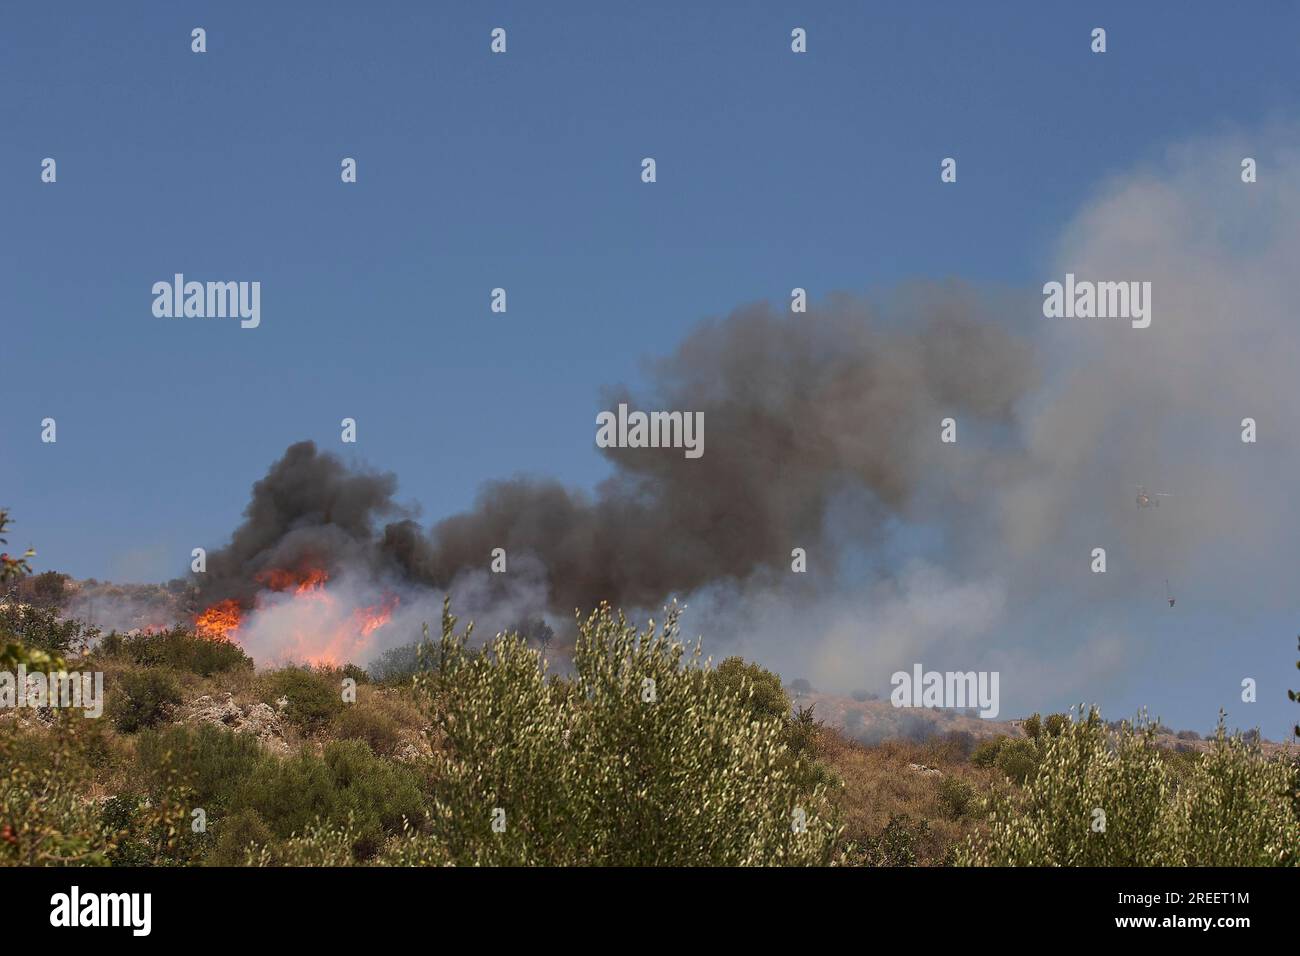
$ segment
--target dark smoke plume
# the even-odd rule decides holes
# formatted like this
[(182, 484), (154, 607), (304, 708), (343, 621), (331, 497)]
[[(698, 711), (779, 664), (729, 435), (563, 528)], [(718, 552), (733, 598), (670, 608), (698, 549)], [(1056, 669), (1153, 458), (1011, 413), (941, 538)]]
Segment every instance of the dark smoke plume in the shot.
[(929, 288), (912, 293), (894, 315), (844, 297), (803, 315), (778, 312), (766, 305), (744, 307), (722, 320), (703, 323), (670, 355), (651, 364), (648, 395), (637, 398), (622, 388), (608, 390), (602, 408), (704, 412), (705, 453), (695, 460), (672, 448), (605, 449), (614, 473), (589, 495), (546, 480), (519, 479), (485, 484), (473, 510), (440, 521), (427, 533), (393, 504), (394, 476), (355, 473), (308, 441), (294, 445), (253, 490), (253, 499), (229, 547), (211, 557), (205, 590), (210, 598), (249, 597), (257, 571), (304, 561), (368, 566), (432, 588), (447, 589), (462, 572), (486, 569), (493, 548), (504, 548), (512, 564), (521, 557), (541, 567), (547, 610), (566, 616), (604, 600), (628, 608), (647, 607), (715, 582), (744, 580), (789, 564), (793, 546), (816, 551), (823, 562), (835, 557), (828, 519), (837, 497), (854, 494), (863, 531), (868, 535), (890, 516), (905, 512), (924, 475), (941, 461), (940, 422), (945, 417), (993, 426), (1010, 423), (1017, 400), (1037, 381), (1028, 345), (993, 322), (983, 298), (967, 290)]
[(405, 513), (392, 499), (397, 485), (396, 475), (353, 471), (334, 455), (319, 452), (312, 441), (293, 443), (263, 478), (254, 484), (242, 524), (235, 531), (228, 546), (208, 556), (207, 572), (200, 577), (200, 599), (204, 605), (232, 597), (247, 605), (262, 586), (261, 577), (271, 570), (297, 571), (321, 567), (331, 571), (360, 564), (374, 567), (381, 557), (375, 546), (378, 519)]

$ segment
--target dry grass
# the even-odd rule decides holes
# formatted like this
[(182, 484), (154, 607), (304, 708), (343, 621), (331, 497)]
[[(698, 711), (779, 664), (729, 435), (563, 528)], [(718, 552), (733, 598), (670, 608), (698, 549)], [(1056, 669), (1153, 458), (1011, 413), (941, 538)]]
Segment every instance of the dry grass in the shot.
[[(974, 766), (953, 746), (939, 739), (924, 744), (892, 740), (873, 747), (864, 746), (826, 728), (821, 739), (821, 758), (837, 772), (844, 784), (837, 797), (845, 824), (845, 842), (854, 842), (879, 835), (893, 816), (907, 815), (913, 822), (924, 820), (929, 824), (929, 838), (919, 847), (920, 863), (934, 865), (940, 863), (950, 846), (965, 839), (981, 825), (981, 812), (977, 801), (992, 790), (1009, 786), (1004, 775), (999, 770)], [(955, 819), (948, 803), (940, 794), (940, 784), (947, 777), (969, 784), (976, 796), (969, 810)], [(940, 775), (929, 775), (909, 769), (909, 764), (919, 764), (939, 770)]]

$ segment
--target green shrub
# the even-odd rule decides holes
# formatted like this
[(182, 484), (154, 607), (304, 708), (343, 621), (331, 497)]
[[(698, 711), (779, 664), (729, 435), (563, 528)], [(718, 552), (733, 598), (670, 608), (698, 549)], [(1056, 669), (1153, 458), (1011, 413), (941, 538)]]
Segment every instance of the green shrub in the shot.
[(234, 796), (234, 810), (254, 810), (273, 834), (281, 839), (306, 832), (317, 823), (337, 826), (346, 824), (353, 839), (353, 851), (359, 859), (376, 853), (385, 834), (402, 832), (404, 820), (417, 827), (424, 818), (423, 800), (414, 774), (405, 767), (379, 758), (362, 741), (336, 741), (325, 746), (322, 759), (306, 753), (284, 760), (270, 760), (260, 763)]
[(394, 834), (402, 832), (404, 824), (414, 828), (422, 825), (426, 815), (424, 801), (414, 774), (406, 767), (377, 757), (363, 740), (335, 741), (324, 748), (324, 761), (336, 794), (336, 803), (329, 820), (340, 823), (349, 819), (359, 835), (353, 839), (358, 857), (368, 857), (378, 850), (382, 833)]
[(757, 664), (746, 662), (742, 657), (734, 656), (726, 659), (711, 673), (710, 681), (717, 688), (732, 693), (745, 701), (755, 720), (778, 718), (783, 720), (790, 715), (790, 701), (784, 690), (779, 676)]
[(351, 679), (358, 685), (366, 684), (370, 683), (371, 679), (369, 673), (363, 668), (349, 662), (340, 669), (339, 674), (339, 679)]
[(334, 680), (331, 672), (319, 673), (307, 668), (288, 667), (264, 675), (261, 682), (262, 700), (277, 708), (281, 699), (287, 700), (286, 715), (289, 720), (305, 732), (312, 733), (322, 728), (344, 709), (341, 682)]
[(1248, 743), (1244, 735), (1227, 736), (1221, 723), (1211, 750), (1194, 758), (1189, 775), (1177, 790), (1171, 814), (1177, 834), (1178, 866), (1233, 866), (1300, 865), (1300, 821), (1291, 808), (1291, 768), (1285, 760), (1267, 760), (1261, 756), (1257, 744)]
[(807, 707), (799, 707), (795, 714), (786, 719), (786, 743), (792, 757), (812, 759), (817, 755), (820, 738), (824, 730), (824, 722), (814, 718), (814, 704)]
[(36, 575), (32, 583), (36, 602), (46, 607), (59, 608), (65, 600), (68, 575), (53, 571), (46, 571)]
[(956, 820), (961, 818), (969, 812), (974, 804), (975, 794), (974, 789), (966, 782), (950, 775), (946, 775), (940, 781), (938, 788), (938, 795), (940, 803), (946, 815), (951, 819)]
[[(48, 733), (42, 733), (38, 741), (26, 741), (11, 727), (0, 730), (0, 865), (31, 866), (83, 866), (106, 865), (114, 842), (101, 825), (97, 808), (80, 793), (83, 766), (70, 730), (76, 722), (61, 718)], [(29, 745), (39, 747), (39, 753), (32, 753)]]
[(403, 740), (399, 723), (387, 713), (375, 707), (360, 703), (346, 706), (334, 719), (333, 732), (339, 739), (364, 741), (377, 755), (390, 756), (396, 752)]
[(230, 811), (254, 810), (276, 837), (286, 838), (297, 832), (302, 832), (318, 818), (329, 818), (334, 808), (333, 788), (323, 761), (309, 752), (286, 758), (269, 760), (256, 766), (253, 771), (238, 787), (231, 801)]
[(154, 725), (169, 717), (182, 700), (181, 691), (174, 677), (166, 672), (151, 670), (129, 672), (119, 676), (114, 694), (110, 695), (107, 708), (108, 715), (117, 729), (125, 733), (132, 733)]
[(986, 767), (993, 767), (1003, 746), (1011, 739), (1005, 735), (999, 735), (980, 742), (975, 748), (971, 755), (971, 762), (977, 766)]
[(132, 635), (108, 634), (100, 641), (99, 652), (108, 657), (125, 659), (143, 667), (168, 667), (205, 676), (241, 669), (252, 670), (254, 661), (237, 645), (231, 642), (213, 640), (197, 636), (189, 629), (178, 627), (166, 631), (148, 632)]
[(100, 822), (106, 834), (112, 836), (115, 842), (107, 854), (109, 862), (114, 866), (148, 866), (153, 856), (148, 842), (134, 837), (133, 831), (136, 826), (140, 808), (140, 798), (132, 794), (118, 794), (107, 799), (100, 808)]
[(210, 823), (214, 836), (214, 845), (203, 861), (208, 865), (223, 866), (237, 866), (245, 864), (248, 857), (273, 842), (275, 836), (256, 811), (249, 808), (215, 819)]
[[(236, 858), (240, 864), (249, 866), (322, 867), (336, 868), (356, 865), (358, 858), (355, 848), (358, 838), (357, 832), (351, 821), (336, 825), (319, 819), (302, 832), (283, 840), (260, 843), (254, 839), (250, 846), (247, 842)], [(375, 860), (366, 860), (367, 865), (374, 864)]]
[(1070, 722), (1069, 715), (1061, 713), (1053, 713), (1046, 718), (1044, 722), (1044, 730), (1048, 736), (1057, 737), (1061, 735)]
[(60, 620), (58, 609), (6, 600), (0, 602), (0, 634), (12, 635), (28, 648), (63, 658), (79, 656), (99, 634), (99, 629), (75, 619)]
[(264, 754), (255, 738), (209, 723), (196, 726), (175, 726), (140, 732), (137, 743), (137, 758), (144, 786), (154, 789), (164, 785), (173, 773), (189, 788), (194, 806), (201, 807), (211, 816), (217, 816), (230, 804), (239, 785), (263, 762), (274, 759)]
[(1289, 769), (1284, 761), (1269, 760), (1238, 737), (1227, 738), (1221, 723), (1212, 753), (1186, 757), (1194, 762), (1186, 780), (1175, 788), (1170, 768), (1174, 764), (1154, 745), (1155, 727), (1145, 722), (1111, 731), (1094, 709), (1085, 718), (1081, 710), (1079, 719), (1066, 725), (1059, 737), (1047, 737), (1037, 772), (1019, 795), (996, 795), (990, 802), (990, 830), (973, 836), (957, 853), (957, 862), (968, 865), (1094, 866), (1218, 865), (1231, 866), (1295, 863), (1296, 847), (1300, 847), (1300, 823), (1291, 811), (1287, 791)]
[(931, 838), (928, 821), (920, 820), (913, 824), (907, 814), (896, 814), (891, 816), (885, 828), (878, 835), (847, 844), (842, 853), (840, 862), (845, 865), (866, 866), (910, 867), (918, 864), (920, 846)]
[(421, 656), (421, 647), (427, 655), (432, 646), (426, 642), (415, 642), (390, 649), (381, 654), (367, 666), (367, 671), (375, 682), (391, 686), (402, 684), (409, 684), (413, 677), (426, 666)]
[(1034, 713), (1023, 722), (1022, 728), (1026, 735), (1029, 739), (1036, 742), (1039, 738), (1042, 731), (1042, 722), (1039, 713)]
[(1036, 772), (1039, 760), (1039, 750), (1032, 741), (1008, 739), (999, 749), (993, 764), (1013, 782), (1022, 785)]
[(516, 635), (504, 635), (479, 654), (468, 653), (469, 634), (455, 635), (453, 617), (445, 610), (437, 674), (417, 676), (417, 690), (426, 695), (443, 743), (434, 756), (435, 831), (457, 863), (572, 865), (683, 865), (810, 864), (827, 862), (840, 827), (822, 790), (804, 794), (792, 776), (784, 722), (774, 716), (756, 720), (748, 700), (719, 686), (696, 652), (689, 659), (677, 637), (677, 611), (671, 610), (662, 628), (638, 632), (604, 606), (579, 625), (572, 682), (546, 678), (538, 653)]

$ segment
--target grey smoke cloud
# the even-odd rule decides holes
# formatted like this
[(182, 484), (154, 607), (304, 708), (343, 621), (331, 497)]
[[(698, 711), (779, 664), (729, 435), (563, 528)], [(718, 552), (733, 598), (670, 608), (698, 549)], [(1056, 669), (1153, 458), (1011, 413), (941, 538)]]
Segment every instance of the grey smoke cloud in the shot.
[[(860, 503), (856, 533), (871, 536), (882, 523), (905, 512), (946, 448), (938, 442), (941, 418), (952, 416), (971, 426), (1009, 426), (1016, 403), (1036, 379), (1029, 347), (995, 320), (994, 303), (969, 287), (916, 285), (886, 309), (843, 296), (805, 314), (781, 313), (762, 303), (698, 327), (672, 354), (652, 363), (646, 397), (615, 387), (604, 395), (604, 408), (618, 404), (702, 413), (712, 436), (705, 456), (692, 460), (671, 449), (605, 448), (614, 473), (589, 495), (544, 479), (519, 478), (486, 484), (473, 510), (441, 520), (427, 533), (408, 517), (379, 525), (382, 518), (403, 514), (394, 501), (395, 476), (355, 472), (308, 442), (293, 445), (253, 488), (252, 500), (229, 546), (210, 556), (203, 599), (252, 598), (258, 575), (269, 568), (362, 566), (437, 590), (472, 583), (483, 607), (518, 585), (518, 571), (537, 584), (546, 610), (565, 617), (603, 601), (640, 609), (721, 581), (744, 582), (789, 566), (792, 547), (806, 548), (823, 569), (835, 566), (842, 548), (826, 519), (847, 495)], [(505, 548), (512, 574), (485, 573), (494, 548)]]
[(273, 569), (293, 571), (321, 567), (333, 573), (345, 568), (364, 567), (381, 571), (381, 553), (374, 547), (381, 519), (408, 514), (394, 499), (398, 479), (391, 473), (367, 472), (347, 467), (337, 456), (320, 452), (311, 441), (292, 444), (262, 479), (253, 485), (242, 523), (235, 530), (228, 545), (208, 555), (206, 573), (196, 576), (203, 606), (233, 597), (247, 605), (263, 587), (257, 577)]
[[(941, 542), (933, 546), (914, 528), (892, 529), (891, 568), (874, 566), (815, 601), (799, 604), (780, 591), (697, 594), (695, 625), (706, 635), (726, 626), (737, 637), (725, 653), (742, 653), (828, 689), (879, 688), (888, 669), (915, 661), (947, 669), (1001, 669), (1006, 713), (1063, 707), (1105, 696), (1149, 703), (1187, 700), (1188, 722), (1211, 720), (1219, 705), (1241, 713), (1237, 682), (1247, 674), (1288, 671), (1294, 664), (1289, 627), (1260, 633), (1259, 623), (1293, 618), (1299, 517), (1291, 476), (1300, 468), (1300, 392), (1293, 383), (1300, 358), (1293, 273), (1300, 258), (1300, 153), (1294, 132), (1278, 128), (1253, 135), (1196, 141), (1172, 150), (1157, 163), (1106, 183), (1067, 226), (1042, 265), (1043, 283), (1072, 272), (1091, 279), (1152, 282), (1154, 322), (1144, 330), (1123, 321), (1035, 318), (1022, 327), (1044, 378), (1024, 395), (1003, 455), (946, 461), (915, 490), (909, 516)], [(1137, 510), (1137, 485), (1172, 494), (1158, 509)], [(1253, 156), (1270, 175), (1249, 186), (1238, 177), (1243, 156)], [(1108, 573), (1092, 575), (1088, 555), (1098, 545), (1107, 549)], [(1241, 443), (1241, 419), (1257, 419), (1259, 443)], [(814, 635), (797, 648), (788, 637), (796, 627)], [(1275, 680), (1271, 698), (1284, 701), (1284, 687)], [(1217, 664), (1229, 646), (1231, 671)], [(1167, 607), (1166, 593), (1178, 596), (1177, 612)]]
[[(1286, 608), (1300, 529), (1288, 476), (1300, 463), (1293, 431), (1300, 409), (1294, 377), (1300, 358), (1291, 276), (1300, 257), (1300, 155), (1290, 132), (1276, 129), (1244, 140), (1201, 141), (1170, 152), (1160, 163), (1108, 182), (1078, 213), (1042, 266), (1042, 282), (1063, 277), (1152, 283), (1152, 324), (1043, 318), (1038, 290), (1011, 292), (918, 282), (877, 301), (836, 295), (802, 315), (760, 303), (699, 325), (673, 352), (650, 363), (645, 389), (607, 388), (598, 407), (703, 411), (709, 438), (705, 456), (690, 461), (673, 449), (605, 449), (612, 474), (589, 493), (536, 477), (488, 482), (473, 508), (424, 528), (394, 503), (394, 476), (358, 473), (306, 442), (291, 447), (259, 485), (230, 547), (210, 557), (208, 595), (250, 597), (254, 572), (311, 557), (392, 579), (419, 591), (463, 593), (474, 607), (510, 606), (510, 615), (547, 611), (561, 621), (603, 599), (630, 609), (655, 608), (672, 594), (689, 600), (688, 626), (717, 654), (740, 653), (828, 690), (881, 689), (890, 672), (918, 660), (938, 670), (1002, 669), (1005, 713), (1065, 705), (1142, 681), (1134, 666), (1161, 651), (1148, 636), (1169, 580), (1186, 605), (1228, 616)], [(1158, 511), (1135, 510), (1136, 485), (1174, 494)], [(1237, 175), (1244, 154), (1260, 159), (1261, 182), (1246, 186)], [(490, 552), (500, 546), (510, 555), (510, 575), (487, 574)], [(1240, 419), (1257, 418), (1262, 438), (1254, 447), (1240, 443)], [(1109, 573), (1091, 575), (1087, 557), (1094, 546), (1107, 547)], [(808, 549), (809, 574), (790, 574), (792, 547)], [(939, 421), (957, 419), (958, 444), (939, 443)]]

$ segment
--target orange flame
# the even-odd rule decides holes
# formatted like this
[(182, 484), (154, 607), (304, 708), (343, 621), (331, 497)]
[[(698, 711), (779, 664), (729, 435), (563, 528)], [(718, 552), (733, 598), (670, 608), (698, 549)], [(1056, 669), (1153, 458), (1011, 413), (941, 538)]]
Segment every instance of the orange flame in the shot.
[(353, 616), (354, 620), (358, 625), (363, 637), (367, 637), (374, 631), (388, 622), (400, 600), (396, 595), (389, 594), (385, 596), (382, 604), (355, 610)]
[(297, 595), (320, 589), (329, 580), (329, 573), (323, 569), (309, 569), (304, 572), (297, 573), (282, 569), (270, 569), (254, 574), (254, 580), (275, 592), (294, 590)]
[(198, 615), (195, 624), (196, 635), (210, 640), (232, 641), (241, 623), (242, 615), (238, 600), (228, 599), (215, 604)]
[[(356, 660), (367, 651), (370, 636), (390, 620), (399, 600), (395, 594), (387, 594), (379, 604), (354, 609), (350, 614), (338, 607), (338, 599), (324, 588), (329, 576), (327, 570), (316, 568), (299, 571), (271, 569), (256, 573), (254, 580), (270, 592), (290, 594), (290, 599), (258, 597), (256, 609), (273, 616), (263, 619), (263, 626), (277, 626), (275, 637), (276, 651), (286, 659), (318, 665), (338, 666)], [(212, 606), (199, 615), (195, 623), (196, 634), (213, 639), (235, 640), (243, 620), (243, 611), (236, 600), (230, 599)]]

